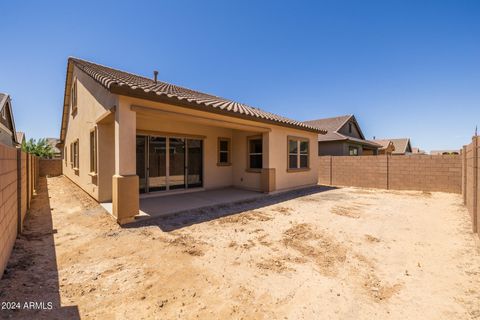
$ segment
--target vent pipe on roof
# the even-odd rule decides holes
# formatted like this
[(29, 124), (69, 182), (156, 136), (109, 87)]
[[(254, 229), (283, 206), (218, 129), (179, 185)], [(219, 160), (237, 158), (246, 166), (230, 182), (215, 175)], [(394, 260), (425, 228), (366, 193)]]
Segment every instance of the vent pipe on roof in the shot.
[(158, 71), (155, 70), (154, 73), (154, 79), (155, 83), (157, 83)]

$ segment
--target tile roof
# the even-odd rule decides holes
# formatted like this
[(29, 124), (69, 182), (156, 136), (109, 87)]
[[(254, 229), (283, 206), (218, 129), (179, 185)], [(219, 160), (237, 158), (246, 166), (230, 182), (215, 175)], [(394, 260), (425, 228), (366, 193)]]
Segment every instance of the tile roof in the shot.
[(344, 125), (348, 121), (352, 118), (354, 118), (354, 115), (345, 115), (329, 118), (320, 119), (314, 120), (304, 121), (306, 124), (321, 128), (328, 130), (326, 135), (319, 136), (318, 141), (342, 141), (347, 140), (358, 143), (374, 147), (380, 147), (377, 143), (367, 140), (357, 138), (345, 135), (338, 132)]
[(394, 146), (394, 150), (391, 154), (404, 154), (407, 152), (407, 148), (410, 142), (410, 138), (398, 138), (396, 139), (380, 139), (370, 140), (372, 141), (379, 144), (383, 145), (387, 144), (391, 141), (392, 142)]
[(299, 129), (321, 133), (326, 133), (325, 131), (316, 127), (294, 120), (290, 119), (253, 107), (216, 96), (185, 88), (171, 84), (159, 81), (156, 82), (152, 79), (118, 70), (76, 58), (69, 58), (69, 62), (73, 63), (81, 70), (91, 77), (108, 90), (115, 93), (128, 95), (129, 94), (140, 95), (146, 99), (155, 100), (155, 98), (161, 97), (169, 101), (170, 103), (184, 105), (208, 112), (219, 112), (227, 115), (245, 118), (252, 120), (273, 123), (278, 125), (291, 127)]

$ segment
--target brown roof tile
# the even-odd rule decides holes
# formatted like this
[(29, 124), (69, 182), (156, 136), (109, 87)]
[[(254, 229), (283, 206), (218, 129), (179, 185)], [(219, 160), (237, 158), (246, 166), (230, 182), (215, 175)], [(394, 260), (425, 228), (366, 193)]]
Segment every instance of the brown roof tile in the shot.
[(321, 133), (326, 133), (325, 131), (316, 127), (294, 120), (290, 119), (253, 107), (216, 96), (185, 88), (171, 84), (159, 81), (155, 82), (154, 80), (90, 62), (75, 58), (68, 58), (72, 63), (107, 89), (116, 93), (121, 91), (123, 95), (130, 93), (138, 95), (140, 92), (145, 99), (153, 99), (156, 97), (162, 97), (168, 100), (173, 104), (178, 103), (184, 104), (209, 112), (221, 112), (228, 115), (246, 118), (257, 121), (268, 122), (299, 129)]

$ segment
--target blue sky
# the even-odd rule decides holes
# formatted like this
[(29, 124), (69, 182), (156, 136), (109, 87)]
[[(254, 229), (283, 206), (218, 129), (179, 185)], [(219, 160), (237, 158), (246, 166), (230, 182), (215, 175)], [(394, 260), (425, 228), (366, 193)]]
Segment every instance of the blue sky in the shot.
[(480, 1), (340, 1), (143, 1), (2, 1), (0, 25), (0, 92), (8, 92), (12, 97), (17, 130), (26, 131), (28, 137), (59, 136), (67, 57), (73, 56), (151, 77), (154, 69), (159, 70), (159, 79), (228, 98), (299, 120), (304, 120), (354, 113), (367, 137), (410, 137), (414, 145), (426, 150), (458, 148), (469, 141), (476, 125), (480, 123)]

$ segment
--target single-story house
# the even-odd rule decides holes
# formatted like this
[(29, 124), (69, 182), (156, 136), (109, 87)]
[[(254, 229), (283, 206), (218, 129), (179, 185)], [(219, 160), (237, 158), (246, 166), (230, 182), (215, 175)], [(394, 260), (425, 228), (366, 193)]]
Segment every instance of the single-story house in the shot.
[(395, 150), (395, 147), (392, 141), (390, 140), (370, 140), (382, 146), (378, 149), (378, 155), (392, 154)]
[(11, 100), (10, 96), (8, 94), (0, 93), (0, 143), (10, 146), (16, 146), (18, 145), (13, 114)]
[(119, 223), (130, 222), (139, 212), (139, 200), (148, 197), (196, 189), (205, 190), (232, 187), (268, 193), (315, 185), (318, 179), (317, 142), (319, 134), (325, 134), (325, 130), (253, 107), (208, 94), (159, 81), (155, 71), (153, 79), (140, 76), (75, 58), (68, 58), (59, 148), (63, 149), (63, 173), (98, 201), (112, 203), (112, 213)]
[(393, 143), (394, 150), (390, 153), (393, 155), (405, 155), (412, 154), (413, 150), (412, 151), (411, 143), (409, 138), (397, 138), (393, 139), (378, 139), (370, 140), (383, 146), (386, 144)]
[(336, 117), (305, 121), (304, 122), (305, 124), (327, 130), (327, 134), (318, 134), (318, 155), (350, 156), (369, 155), (376, 155), (381, 146), (373, 141), (366, 140), (358, 123), (354, 115), (345, 115)]

